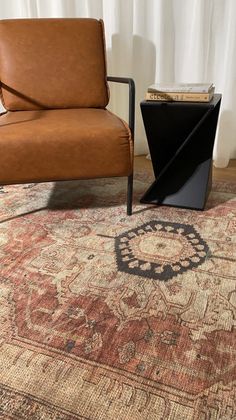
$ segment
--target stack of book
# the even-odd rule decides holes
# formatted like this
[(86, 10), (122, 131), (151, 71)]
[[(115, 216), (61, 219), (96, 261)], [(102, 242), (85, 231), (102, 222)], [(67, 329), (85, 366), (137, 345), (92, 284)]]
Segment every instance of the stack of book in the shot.
[(149, 86), (146, 95), (146, 100), (151, 101), (175, 101), (198, 102), (208, 102), (212, 99), (215, 90), (215, 86), (211, 83), (187, 83), (183, 84), (171, 84), (166, 85), (162, 84), (153, 84)]

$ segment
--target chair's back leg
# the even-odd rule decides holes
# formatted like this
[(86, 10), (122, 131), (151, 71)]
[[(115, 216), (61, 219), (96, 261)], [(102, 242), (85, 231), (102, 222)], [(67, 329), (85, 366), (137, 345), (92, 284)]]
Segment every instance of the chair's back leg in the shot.
[(128, 176), (127, 194), (127, 215), (132, 215), (132, 207), (133, 189), (133, 174), (129, 175), (131, 176)]

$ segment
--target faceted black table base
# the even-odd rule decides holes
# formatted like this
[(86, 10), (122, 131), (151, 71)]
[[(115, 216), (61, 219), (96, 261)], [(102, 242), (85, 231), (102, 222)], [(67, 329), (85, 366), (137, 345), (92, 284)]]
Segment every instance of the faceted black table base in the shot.
[(203, 210), (205, 206), (207, 198), (211, 188), (212, 176), (212, 156), (221, 99), (221, 95), (215, 94), (213, 100), (207, 103), (185, 102), (163, 102), (145, 101), (141, 102), (141, 109), (151, 157), (154, 173), (156, 179), (141, 199), (141, 203), (148, 203), (166, 205), (192, 209)]

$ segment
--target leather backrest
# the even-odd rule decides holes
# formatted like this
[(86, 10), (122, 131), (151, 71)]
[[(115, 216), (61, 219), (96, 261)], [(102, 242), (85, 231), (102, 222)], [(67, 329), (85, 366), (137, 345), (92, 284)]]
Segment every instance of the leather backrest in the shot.
[(106, 66), (103, 22), (95, 19), (83, 18), (61, 18), (40, 19), (13, 19), (0, 21), (0, 67), (1, 97), (4, 107), (8, 110), (28, 110), (50, 108), (70, 108), (93, 107), (105, 108), (108, 102), (108, 88), (106, 80)]

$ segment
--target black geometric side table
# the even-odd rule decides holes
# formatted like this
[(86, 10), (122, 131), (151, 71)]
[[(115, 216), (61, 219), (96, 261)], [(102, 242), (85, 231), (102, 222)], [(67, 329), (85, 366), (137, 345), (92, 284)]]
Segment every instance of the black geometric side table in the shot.
[(215, 94), (212, 100), (206, 103), (201, 102), (169, 102), (145, 101), (141, 102), (141, 110), (147, 138), (154, 172), (156, 179), (141, 199), (141, 203), (148, 203), (166, 205), (194, 209), (203, 210), (205, 206), (207, 198), (211, 188), (212, 178), (212, 156), (219, 112), (221, 100), (221, 94)]

